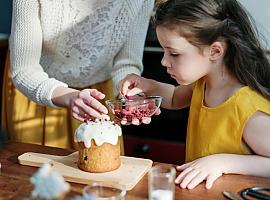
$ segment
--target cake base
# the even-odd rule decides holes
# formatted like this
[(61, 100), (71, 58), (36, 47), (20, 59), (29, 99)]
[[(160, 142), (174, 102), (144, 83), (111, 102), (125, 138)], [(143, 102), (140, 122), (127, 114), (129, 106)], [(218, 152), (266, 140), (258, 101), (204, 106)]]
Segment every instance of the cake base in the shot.
[(113, 145), (108, 143), (104, 143), (100, 146), (97, 146), (93, 139), (92, 141), (91, 139), (91, 146), (90, 148), (86, 148), (83, 142), (79, 142), (79, 151), (78, 162), (77, 164), (79, 168), (80, 169), (84, 171), (98, 173), (106, 172), (115, 170), (120, 167), (121, 163), (120, 158), (120, 144), (119, 139), (117, 145)]

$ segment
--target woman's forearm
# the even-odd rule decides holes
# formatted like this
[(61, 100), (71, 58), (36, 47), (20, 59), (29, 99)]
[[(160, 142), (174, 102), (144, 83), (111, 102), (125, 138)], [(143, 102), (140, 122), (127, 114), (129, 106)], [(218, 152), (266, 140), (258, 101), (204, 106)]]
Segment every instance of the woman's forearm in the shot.
[(51, 77), (46, 73), (40, 63), (42, 48), (43, 35), (42, 28), (40, 21), (40, 6), (38, 1), (23, 1), (13, 1), (12, 22), (12, 27), (10, 37), (10, 41), (9, 46), (10, 50), (11, 70), (11, 75), (13, 82), (17, 89), (30, 99), (35, 102), (41, 105), (54, 107), (54, 106), (51, 100), (51, 95), (54, 88), (62, 86), (67, 88), (67, 84), (66, 84)]
[(73, 99), (77, 97), (78, 97), (80, 91), (75, 89), (60, 86), (56, 88), (55, 88), (52, 94), (52, 100), (53, 104), (59, 107), (70, 107), (71, 101)]

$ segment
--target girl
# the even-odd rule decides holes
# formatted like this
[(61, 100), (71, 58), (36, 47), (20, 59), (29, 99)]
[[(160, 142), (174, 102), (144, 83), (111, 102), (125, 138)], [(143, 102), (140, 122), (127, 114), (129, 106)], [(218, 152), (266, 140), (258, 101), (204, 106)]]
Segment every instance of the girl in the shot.
[(186, 151), (186, 164), (177, 167), (181, 172), (174, 182), (185, 188), (192, 189), (200, 183), (206, 180), (206, 188), (210, 188), (215, 180), (223, 174), (233, 173), (240, 174), (270, 177), (270, 115), (270, 65), (258, 41), (248, 16), (240, 4), (235, 0), (169, 0), (158, 5), (154, 20), (159, 41), (164, 50), (164, 56), (161, 62), (166, 67), (168, 73), (181, 85), (176, 87), (163, 83), (133, 75), (129, 75), (118, 85), (121, 94), (131, 96), (143, 91), (146, 95), (161, 95), (164, 99), (162, 107), (169, 109), (178, 109), (190, 106), (190, 112), (187, 132)]

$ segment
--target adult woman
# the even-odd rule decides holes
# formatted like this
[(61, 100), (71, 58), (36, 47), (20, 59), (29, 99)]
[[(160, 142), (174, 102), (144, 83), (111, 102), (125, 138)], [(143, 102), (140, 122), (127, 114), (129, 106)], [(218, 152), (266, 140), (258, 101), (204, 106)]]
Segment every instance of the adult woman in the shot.
[[(7, 130), (12, 140), (23, 142), (28, 142), (74, 149), (73, 137), (74, 129), (78, 126), (79, 120), (82, 121), (87, 118), (105, 118), (108, 111), (99, 101), (103, 99), (106, 93), (106, 98), (112, 98), (118, 94), (114, 87), (123, 77), (131, 73), (140, 74), (142, 70), (142, 54), (148, 23), (153, 8), (154, 0), (125, 0), (66, 0), (62, 1), (40, 0), (13, 0), (13, 9), (12, 26), (10, 42), (11, 62), (11, 78), (18, 91), (11, 86), (7, 77), (5, 81), (5, 91), (3, 124)], [(69, 109), (53, 109), (49, 107), (61, 107)], [(71, 120), (71, 115), (78, 121)], [(25, 99), (22, 93), (29, 98)], [(92, 91), (89, 87), (97, 89)]]

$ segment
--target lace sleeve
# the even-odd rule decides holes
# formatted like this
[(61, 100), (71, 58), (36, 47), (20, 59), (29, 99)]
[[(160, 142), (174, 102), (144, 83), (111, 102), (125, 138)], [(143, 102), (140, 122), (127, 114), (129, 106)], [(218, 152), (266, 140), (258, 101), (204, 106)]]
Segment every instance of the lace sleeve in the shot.
[(11, 73), (14, 84), (22, 93), (32, 100), (39, 104), (44, 105), (55, 107), (51, 100), (51, 96), (54, 89), (58, 86), (63, 86), (68, 87), (65, 83), (59, 81), (53, 78), (49, 78), (48, 74), (44, 72), (43, 67), (39, 64), (41, 55), (42, 43), (42, 33), (41, 26), (39, 18), (39, 0), (13, 0), (13, 7), (12, 26), (10, 40), (11, 64)]
[(128, 37), (124, 45), (115, 58), (114, 61), (112, 77), (113, 83), (113, 91), (115, 96), (119, 95), (117, 90), (116, 92), (116, 86), (127, 74), (134, 73), (138, 75), (141, 75), (143, 68), (142, 60), (145, 40), (151, 14), (153, 10), (154, 4), (154, 0), (144, 0), (143, 5), (131, 25), (132, 29), (127, 37)]

